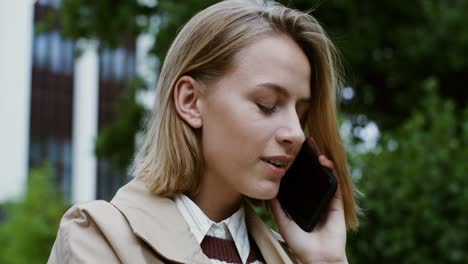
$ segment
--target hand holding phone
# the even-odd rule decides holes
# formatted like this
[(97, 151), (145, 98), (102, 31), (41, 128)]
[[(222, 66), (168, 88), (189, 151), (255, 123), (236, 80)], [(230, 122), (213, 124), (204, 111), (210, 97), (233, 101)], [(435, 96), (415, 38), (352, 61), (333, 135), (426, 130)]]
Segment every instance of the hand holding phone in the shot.
[(338, 184), (336, 177), (329, 169), (321, 165), (318, 159), (320, 152), (313, 139), (309, 137), (302, 146), (300, 151), (295, 160), (284, 176), (281, 181), (279, 192), (277, 197), (285, 213), (299, 225), (304, 231), (309, 232), (319, 223), (327, 209), (330, 202), (337, 190)]

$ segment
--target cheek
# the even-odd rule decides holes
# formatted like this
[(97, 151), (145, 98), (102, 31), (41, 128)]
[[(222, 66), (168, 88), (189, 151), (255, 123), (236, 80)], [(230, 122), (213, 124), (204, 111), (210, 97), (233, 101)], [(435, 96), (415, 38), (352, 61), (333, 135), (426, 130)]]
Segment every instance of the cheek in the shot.
[(271, 199), (276, 196), (279, 188), (279, 180), (270, 178), (262, 169), (259, 157), (265, 154), (271, 135), (272, 128), (267, 127), (269, 124), (263, 120), (255, 119), (252, 114), (245, 113), (242, 118), (236, 113), (222, 111), (217, 113), (216, 117), (211, 116), (210, 120), (203, 129), (203, 152), (206, 162), (206, 168), (210, 173), (223, 178), (225, 182), (241, 193), (247, 196), (258, 199)]
[(258, 167), (259, 157), (263, 154), (268, 138), (265, 134), (261, 124), (252, 119), (252, 114), (249, 115), (249, 111), (239, 112), (239, 108), (234, 111), (228, 105), (223, 109), (217, 109), (217, 112), (213, 111), (217, 115), (212, 114), (204, 125), (202, 134), (203, 154), (205, 158), (207, 170), (224, 178), (232, 184), (237, 185), (240, 190), (250, 186), (255, 188), (258, 171)]
[(252, 109), (247, 106), (246, 103), (239, 100), (235, 101), (234, 99), (231, 101), (221, 101), (217, 104), (213, 105), (208, 111), (206, 117), (203, 118), (203, 125), (202, 129), (205, 140), (209, 145), (214, 145), (220, 147), (232, 148), (238, 152), (243, 149), (248, 148), (253, 142), (258, 140), (264, 130), (254, 117)]

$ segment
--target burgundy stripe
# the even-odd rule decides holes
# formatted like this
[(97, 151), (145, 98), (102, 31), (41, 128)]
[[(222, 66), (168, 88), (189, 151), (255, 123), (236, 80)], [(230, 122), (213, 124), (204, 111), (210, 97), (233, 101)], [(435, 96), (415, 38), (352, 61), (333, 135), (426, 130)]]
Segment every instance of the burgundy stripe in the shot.
[[(233, 240), (228, 240), (206, 235), (201, 244), (201, 247), (204, 253), (208, 258), (226, 262), (231, 263), (242, 263), (242, 261)], [(260, 261), (265, 263), (260, 251), (254, 240), (249, 236), (250, 246), (250, 250), (249, 255), (247, 259), (247, 263), (251, 263), (255, 261)]]
[(227, 240), (215, 237), (210, 236), (206, 235), (201, 244), (201, 247), (205, 255), (209, 258), (227, 262), (232, 263), (242, 263), (241, 259), (237, 251), (237, 249), (233, 240)]
[(250, 249), (249, 255), (246, 262), (249, 263), (251, 263), (255, 261), (259, 261), (263, 263), (266, 263), (254, 239), (249, 235)]

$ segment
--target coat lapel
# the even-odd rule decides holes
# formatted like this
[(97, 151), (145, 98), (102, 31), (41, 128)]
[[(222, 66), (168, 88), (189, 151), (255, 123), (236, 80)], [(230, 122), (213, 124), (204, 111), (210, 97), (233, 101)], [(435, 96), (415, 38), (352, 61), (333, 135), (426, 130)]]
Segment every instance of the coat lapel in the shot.
[[(135, 235), (144, 241), (156, 252), (162, 257), (174, 262), (185, 263), (208, 264), (211, 262), (202, 251), (200, 246), (191, 231), (188, 225), (179, 211), (174, 201), (170, 199), (154, 195), (147, 189), (143, 181), (139, 178), (135, 178), (129, 183), (120, 189), (112, 200), (111, 203), (121, 211), (128, 221)], [(245, 208), (247, 229), (255, 241), (264, 258), (267, 263), (293, 263), (286, 252), (283, 247), (278, 241), (270, 229), (260, 218), (255, 212), (251, 205), (246, 203)]]
[(273, 233), (269, 227), (265, 224), (255, 212), (250, 204), (246, 203), (246, 224), (250, 234), (252, 235), (266, 262), (267, 263), (278, 263), (291, 264), (293, 263), (283, 247), (280, 243), (275, 237)]
[(193, 235), (183, 217), (178, 210), (175, 204), (171, 199), (157, 196), (150, 193), (142, 180), (136, 178), (120, 189), (111, 201), (126, 217), (135, 235), (144, 241), (156, 252), (161, 256), (171, 261), (183, 263), (210, 263), (208, 258), (203, 253), (200, 246)]

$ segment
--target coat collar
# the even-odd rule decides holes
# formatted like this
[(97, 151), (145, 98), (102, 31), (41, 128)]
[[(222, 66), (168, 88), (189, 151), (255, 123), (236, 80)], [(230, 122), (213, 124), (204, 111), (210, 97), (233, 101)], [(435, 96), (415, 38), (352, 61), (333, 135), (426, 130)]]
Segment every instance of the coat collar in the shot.
[[(199, 244), (190, 230), (189, 226), (185, 221), (173, 200), (155, 195), (150, 192), (141, 179), (135, 178), (130, 182), (119, 190), (111, 202), (121, 211), (128, 221), (135, 235), (143, 240), (155, 251), (160, 255), (169, 260), (182, 263), (191, 263), (210, 264), (209, 260), (203, 253)], [(263, 256), (267, 263), (292, 263), (283, 248), (276, 239), (271, 231), (256, 214), (253, 208), (248, 204), (246, 204), (246, 220), (247, 228), (257, 244)]]

